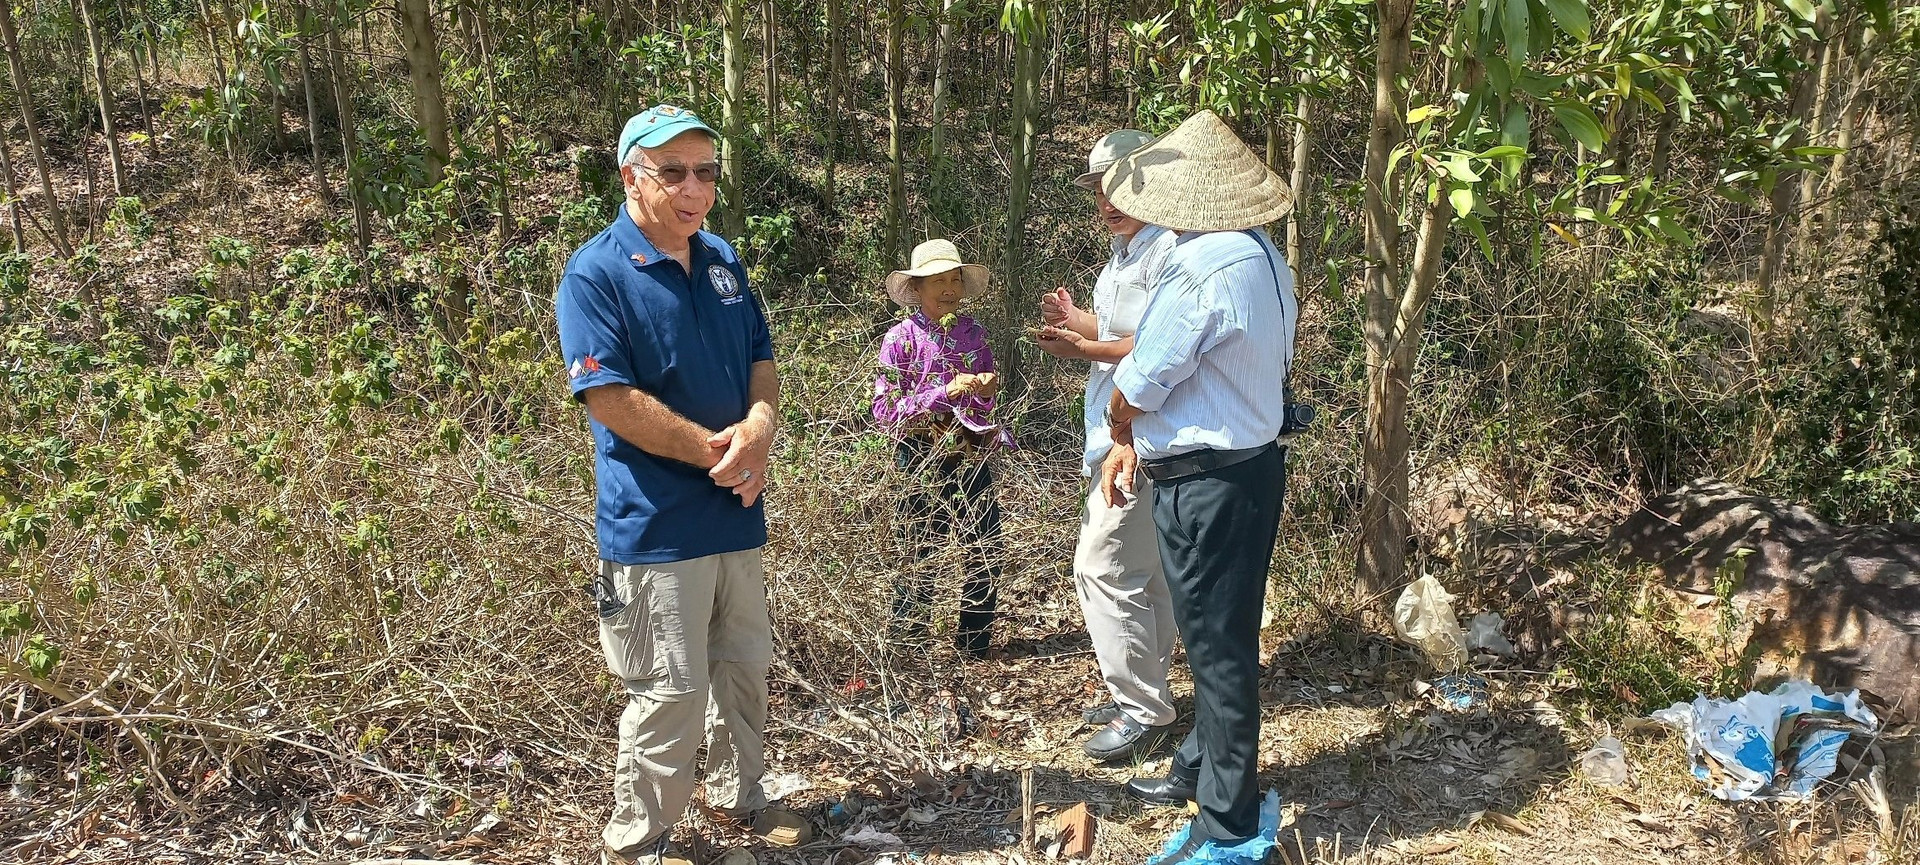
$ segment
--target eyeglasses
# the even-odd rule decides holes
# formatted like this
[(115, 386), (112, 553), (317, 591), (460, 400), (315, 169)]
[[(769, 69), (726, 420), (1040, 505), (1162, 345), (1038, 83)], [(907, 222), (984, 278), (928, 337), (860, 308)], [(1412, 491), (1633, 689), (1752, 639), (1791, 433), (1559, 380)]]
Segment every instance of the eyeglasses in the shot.
[(717, 162), (709, 162), (689, 167), (683, 164), (674, 163), (658, 166), (650, 166), (642, 165), (638, 167), (667, 186), (676, 186), (685, 182), (690, 174), (702, 183), (711, 184), (716, 182), (721, 169)]

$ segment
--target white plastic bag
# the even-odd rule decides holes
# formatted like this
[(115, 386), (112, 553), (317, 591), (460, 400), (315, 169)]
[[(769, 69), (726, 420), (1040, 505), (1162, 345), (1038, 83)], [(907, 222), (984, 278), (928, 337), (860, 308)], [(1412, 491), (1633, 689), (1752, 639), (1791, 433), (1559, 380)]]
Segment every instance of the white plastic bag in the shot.
[[(1838, 752), (1853, 730), (1873, 731), (1880, 725), (1873, 711), (1861, 703), (1858, 691), (1831, 695), (1805, 681), (1789, 681), (1769, 693), (1750, 692), (1736, 700), (1718, 700), (1699, 695), (1692, 704), (1677, 703), (1650, 716), (1678, 730), (1687, 741), (1694, 775), (1708, 784), (1711, 795), (1724, 800), (1805, 800), (1836, 768)], [(1781, 772), (1782, 757), (1792, 762)]]
[(1435, 669), (1444, 672), (1456, 671), (1464, 667), (1468, 658), (1465, 636), (1450, 604), (1454, 598), (1432, 575), (1425, 575), (1408, 586), (1396, 602), (1394, 613), (1394, 626), (1399, 637), (1420, 649)]

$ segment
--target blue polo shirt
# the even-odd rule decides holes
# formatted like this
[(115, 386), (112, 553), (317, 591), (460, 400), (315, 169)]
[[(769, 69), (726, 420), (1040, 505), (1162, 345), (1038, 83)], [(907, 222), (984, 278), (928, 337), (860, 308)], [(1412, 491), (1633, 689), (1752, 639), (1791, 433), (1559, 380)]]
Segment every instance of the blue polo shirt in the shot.
[[(767, 323), (734, 250), (718, 236), (702, 231), (691, 242), (691, 272), (649, 242), (623, 207), (611, 226), (575, 251), (557, 289), (556, 308), (562, 353), (576, 400), (586, 389), (615, 383), (642, 389), (688, 420), (716, 431), (744, 419), (748, 413), (750, 368), (755, 362), (773, 359)], [(762, 503), (743, 508), (737, 495), (715, 484), (704, 469), (644, 452), (592, 420), (597, 488), (596, 534), (601, 558), (624, 564), (657, 564), (762, 547), (767, 539)]]

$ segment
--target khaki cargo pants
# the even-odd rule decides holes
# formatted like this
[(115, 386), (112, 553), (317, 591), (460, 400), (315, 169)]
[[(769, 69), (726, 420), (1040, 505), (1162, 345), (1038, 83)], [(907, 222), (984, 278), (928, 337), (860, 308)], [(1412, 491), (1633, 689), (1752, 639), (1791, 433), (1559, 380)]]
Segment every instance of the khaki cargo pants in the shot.
[(607, 848), (624, 853), (651, 842), (680, 822), (696, 786), (696, 758), (703, 741), (707, 746), (705, 781), (708, 805), (733, 812), (763, 808), (768, 804), (760, 782), (764, 769), (762, 733), (767, 719), (767, 679), (772, 649), (761, 548), (664, 564), (624, 565), (602, 560), (600, 579), (625, 606), (600, 621), (600, 640), (610, 672), (624, 683), (629, 699), (621, 717), (614, 781), (614, 810), (602, 837)]

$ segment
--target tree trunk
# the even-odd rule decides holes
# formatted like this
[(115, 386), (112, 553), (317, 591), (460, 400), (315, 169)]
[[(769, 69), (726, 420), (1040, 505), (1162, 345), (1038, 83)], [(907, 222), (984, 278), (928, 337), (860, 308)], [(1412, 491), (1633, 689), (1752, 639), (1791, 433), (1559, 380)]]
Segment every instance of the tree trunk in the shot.
[(1109, 88), (1111, 80), (1110, 71), (1110, 38), (1111, 24), (1107, 14), (1105, 0), (1096, 6), (1097, 25), (1094, 31), (1094, 49), (1096, 53), (1095, 67), (1098, 75), (1098, 87), (1104, 93)]
[(222, 50), (217, 35), (224, 30), (224, 26), (214, 18), (210, 7), (206, 0), (198, 0), (199, 9), (205, 25), (204, 33), (209, 49), (209, 56), (215, 66), (217, 87), (222, 90), (226, 89), (229, 79)]
[(399, 0), (398, 6), (401, 19), (401, 33), (404, 43), (419, 126), (427, 146), (426, 165), (429, 185), (439, 183), (450, 160), (448, 117), (442, 85), (442, 74), (434, 18), (429, 0)]
[(92, 7), (92, 0), (74, 0), (74, 6), (81, 19), (89, 51), (101, 124), (110, 166), (115, 196), (126, 195), (126, 174), (113, 117), (111, 83), (108, 74), (107, 55), (102, 46), (95, 12)]
[(343, 48), (339, 32), (340, 18), (336, 7), (330, 6), (326, 25), (339, 129), (341, 134), (345, 169), (344, 185), (353, 211), (356, 241), (360, 253), (364, 258), (371, 244), (370, 220), (367, 203), (360, 187), (362, 169), (357, 144), (357, 131), (353, 100), (354, 82), (349, 59)]
[(11, 159), (10, 150), (4, 139), (0, 139), (0, 175), (4, 175), (4, 191), (6, 195), (6, 207), (13, 251), (25, 253), (26, 243), (23, 220), (20, 208), (20, 201)]
[(1411, 371), (1397, 366), (1394, 348), (1394, 322), (1400, 296), (1399, 219), (1388, 211), (1387, 164), (1392, 150), (1404, 138), (1403, 111), (1396, 81), (1408, 64), (1414, 0), (1376, 0), (1379, 32), (1375, 69), (1375, 98), (1368, 141), (1363, 190), (1367, 263), (1365, 274), (1366, 317), (1364, 323), (1368, 376), (1368, 417), (1363, 443), (1363, 476), (1365, 484), (1356, 570), (1356, 600), (1363, 609), (1380, 610), (1386, 596), (1404, 580), (1409, 522), (1406, 509), (1408, 436), (1406, 426), (1406, 387)]
[(319, 106), (312, 73), (311, 39), (315, 36), (313, 29), (314, 17), (303, 0), (299, 9), (302, 20), (302, 32), (298, 36), (298, 58), (306, 110), (311, 166), (315, 187), (322, 200), (331, 204), (334, 198), (333, 192), (327, 178), (321, 150), (319, 123)]
[(687, 91), (687, 105), (692, 110), (698, 110), (701, 96), (698, 79), (698, 69), (692, 36), (693, 30), (683, 24), (680, 31)]
[(763, 0), (763, 67), (767, 124), (765, 138), (771, 148), (777, 148), (779, 129), (779, 76), (777, 52), (777, 0)]
[(46, 202), (47, 221), (50, 227), (49, 238), (62, 258), (73, 254), (66, 221), (51, 178), (51, 172), (36, 117), (30, 79), (22, 58), (10, 3), (0, 2), (0, 40), (3, 40), (17, 101), (19, 105), (31, 155), (35, 163)]
[(844, 23), (842, 12), (842, 0), (827, 0), (826, 6), (829, 49), (827, 82), (828, 96), (824, 120), (826, 140), (825, 146), (824, 197), (827, 209), (831, 212), (836, 194), (835, 171), (839, 147), (840, 132), (843, 122), (843, 107), (842, 88), (845, 74)]
[(162, 74), (157, 33), (157, 27), (151, 15), (151, 7), (150, 0), (142, 0), (140, 7), (140, 14), (145, 27), (145, 40), (148, 57), (151, 64), (152, 76), (156, 90), (162, 86)]
[(1675, 101), (1678, 97), (1670, 91), (1665, 98), (1668, 108), (1663, 114), (1655, 136), (1655, 143), (1650, 157), (1649, 173), (1654, 182), (1658, 183), (1664, 181), (1671, 158), (1673, 136), (1677, 128), (1680, 109)]
[(1850, 193), (1847, 174), (1860, 111), (1863, 109), (1862, 98), (1868, 93), (1867, 87), (1877, 45), (1876, 31), (1869, 29), (1862, 32), (1860, 46), (1852, 61), (1852, 73), (1846, 96), (1839, 106), (1840, 122), (1834, 146), (1842, 151), (1833, 158), (1826, 185), (1828, 195), (1822, 205), (1822, 227), (1830, 237), (1837, 236), (1839, 223), (1842, 216), (1840, 204)]
[(744, 0), (723, 0), (722, 7), (724, 82), (722, 105), (722, 126), (723, 138), (721, 147), (723, 212), (724, 230), (729, 240), (737, 240), (744, 232), (744, 204), (741, 199), (739, 168), (739, 142), (744, 141), (744, 119), (743, 114), (745, 49), (743, 42)]
[[(1816, 146), (1828, 143), (1830, 136), (1829, 106), (1834, 100), (1832, 92), (1835, 86), (1836, 68), (1843, 60), (1846, 44), (1846, 35), (1843, 31), (1839, 38), (1829, 39), (1822, 48), (1814, 92), (1811, 97), (1813, 101), (1808, 137), (1809, 143)], [(1799, 196), (1801, 202), (1811, 204), (1818, 190), (1820, 175), (1816, 172), (1802, 172)], [(1804, 256), (1809, 242), (1815, 235), (1812, 226), (1803, 225), (1799, 237), (1799, 248)]]
[(887, 10), (887, 35), (885, 63), (889, 124), (888, 154), (889, 158), (889, 187), (882, 252), (890, 266), (900, 260), (902, 222), (905, 203), (903, 160), (903, 137), (904, 111), (903, 98), (905, 10), (903, 0), (889, 0)]
[(490, 11), (484, 3), (476, 10), (475, 19), (476, 36), (480, 47), (489, 112), (489, 123), (492, 139), (496, 189), (496, 221), (497, 237), (504, 247), (515, 229), (511, 205), (511, 188), (507, 149), (502, 116), (505, 110), (498, 94), (497, 70), (492, 49)]
[(133, 72), (136, 84), (136, 93), (140, 107), (143, 131), (146, 137), (147, 148), (151, 158), (157, 161), (160, 157), (158, 141), (153, 124), (149, 93), (142, 68), (140, 50), (136, 47), (129, 50), (130, 67)]
[[(1025, 233), (1033, 170), (1041, 52), (1046, 34), (1040, 25), (1025, 29), (1016, 28), (1011, 37), (1014, 68), (1011, 101), (1010, 181), (1005, 239), (1003, 277), (1006, 287), (1004, 307), (1009, 320), (1018, 321), (1029, 315), (1032, 301), (1025, 288)], [(1023, 373), (1017, 348), (1018, 342), (1009, 336), (1003, 340), (999, 369), (1006, 381), (1018, 390)], [(1036, 0), (1032, 4), (1035, 22), (1044, 20), (1044, 5)]]
[[(1304, 275), (1302, 229), (1301, 221), (1311, 199), (1311, 180), (1309, 176), (1313, 138), (1310, 118), (1313, 102), (1304, 92), (1297, 99), (1297, 115), (1293, 142), (1290, 187), (1294, 197), (1294, 206), (1288, 218), (1286, 233), (1286, 256), (1294, 271), (1296, 285), (1302, 280)], [(1304, 72), (1300, 75), (1304, 81), (1308, 74)]]
[[(1799, 191), (1800, 171), (1792, 170), (1777, 177), (1769, 198), (1769, 208), (1762, 256), (1756, 282), (1759, 295), (1761, 328), (1771, 326), (1777, 302), (1776, 281), (1782, 264)], [(1814, 84), (1819, 73), (1813, 52), (1826, 41), (1829, 15), (1822, 6), (1813, 23), (1815, 38), (1802, 49), (1807, 66), (1794, 80), (1789, 118), (1800, 121), (1785, 147), (1789, 151), (1806, 145), (1807, 127), (1816, 94)]]
[(935, 30), (935, 68), (932, 87), (931, 127), (927, 159), (932, 171), (931, 196), (934, 205), (928, 208), (929, 214), (925, 227), (928, 237), (944, 237), (946, 233), (942, 222), (946, 218), (948, 158), (945, 149), (945, 129), (950, 71), (949, 62), (953, 39), (953, 10), (956, 0), (941, 0), (938, 24)]

